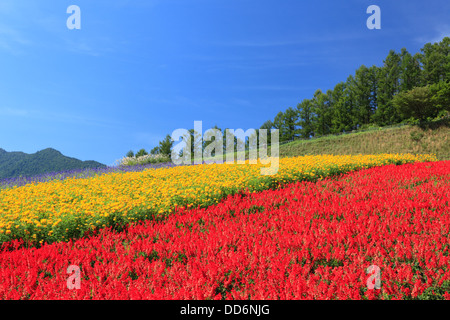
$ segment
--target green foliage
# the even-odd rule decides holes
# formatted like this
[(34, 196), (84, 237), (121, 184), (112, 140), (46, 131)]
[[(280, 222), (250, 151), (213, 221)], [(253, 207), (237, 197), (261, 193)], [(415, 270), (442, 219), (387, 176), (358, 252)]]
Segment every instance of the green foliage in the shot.
[(444, 294), (446, 293), (450, 293), (450, 281), (443, 281), (442, 285), (427, 288), (422, 294), (417, 297), (420, 300), (445, 300)]
[(400, 93), (395, 96), (392, 102), (398, 113), (401, 114), (403, 118), (407, 119), (412, 117), (421, 120), (425, 120), (430, 117), (433, 118), (437, 116), (439, 110), (435, 106), (432, 100), (432, 96), (429, 85), (424, 87), (417, 87), (409, 91)]
[(434, 84), (430, 86), (431, 101), (438, 111), (439, 113), (450, 112), (450, 82), (447, 82), (441, 81), (439, 82)]
[(343, 82), (337, 84), (334, 89), (332, 94), (333, 96), (334, 106), (332, 112), (332, 117), (331, 121), (332, 125), (331, 133), (336, 134), (336, 133), (353, 131), (354, 127), (354, 122), (353, 94), (350, 83), (351, 83), (353, 78), (354, 77), (350, 76), (345, 83)]
[[(267, 130), (267, 144), (271, 145), (271, 130), (274, 129), (274, 125), (272, 121), (270, 120), (269, 120), (265, 122), (264, 123), (260, 128), (260, 129), (264, 129)], [(259, 134), (259, 131), (257, 131), (257, 134)], [(259, 140), (259, 137), (258, 138)]]
[(314, 97), (312, 101), (313, 107), (313, 112), (315, 115), (313, 126), (315, 135), (321, 136), (331, 133), (331, 127), (332, 123), (331, 118), (332, 113), (331, 112), (331, 107), (330, 94), (324, 94), (320, 89), (315, 92)]
[(189, 131), (190, 135), (191, 147), (191, 157), (194, 159), (196, 157), (195, 150), (201, 151), (202, 154), (199, 156), (202, 156), (203, 152), (202, 133), (200, 132), (198, 132), (194, 129), (190, 129)]
[(417, 142), (421, 140), (424, 136), (424, 133), (419, 131), (411, 131), (410, 135), (412, 140)]
[(297, 125), (298, 115), (296, 111), (291, 107), (284, 112), (279, 112), (276, 116), (273, 122), (273, 127), (279, 130), (279, 141), (281, 142), (286, 141), (293, 140), (293, 138), (298, 136), (298, 132)]
[(150, 153), (151, 155), (155, 155), (160, 153), (159, 146), (156, 146), (152, 149), (151, 149)]
[(169, 157), (171, 156), (171, 150), (173, 145), (173, 141), (172, 140), (171, 135), (168, 134), (163, 140), (159, 142), (158, 150), (160, 154), (165, 155)]
[(450, 37), (446, 37), (439, 43), (433, 43), (435, 44), (427, 43), (421, 50), (420, 61), (422, 65), (423, 73), (423, 81), (425, 85), (430, 85), (442, 81), (446, 82), (450, 81), (450, 58), (449, 54), (450, 42)]
[(376, 98), (377, 90), (376, 92), (377, 76), (377, 68), (375, 67), (368, 68), (363, 65), (356, 71), (354, 80), (351, 84), (353, 91), (355, 109), (354, 111), (355, 115), (354, 124), (359, 125), (370, 123), (376, 108)]
[[(168, 134), (163, 140), (159, 142), (159, 145), (154, 147), (149, 153), (144, 149), (140, 149), (135, 155), (132, 150), (127, 153), (126, 157), (132, 158), (136, 158), (136, 161), (128, 160), (128, 163), (139, 164), (156, 163), (161, 162), (160, 159), (164, 159), (164, 161), (170, 161), (171, 154), (171, 150), (173, 145), (172, 137)], [(165, 157), (145, 157), (149, 155), (156, 156), (157, 154)], [(139, 161), (137, 158), (141, 158)]]
[(144, 155), (148, 155), (148, 154), (145, 149), (140, 149), (136, 154), (135, 156), (136, 158), (146, 156)]
[[(205, 134), (203, 138), (203, 151), (211, 144), (213, 143), (218, 139), (222, 140), (221, 143), (223, 143), (223, 134), (222, 130), (216, 125), (212, 128), (215, 131), (209, 131), (205, 132)], [(214, 148), (211, 153), (212, 157), (216, 156), (216, 151)], [(223, 148), (222, 151), (222, 155), (224, 151), (224, 149)], [(214, 134), (218, 132), (217, 136)]]
[(421, 72), (420, 63), (420, 59), (421, 55), (417, 54), (413, 56), (404, 48), (402, 48), (400, 56), (401, 60), (400, 67), (400, 91), (409, 91), (415, 87), (422, 86)]
[(313, 124), (314, 120), (313, 111), (313, 105), (311, 100), (307, 99), (306, 99), (301, 102), (301, 103), (297, 105), (297, 109), (299, 116), (299, 121), (298, 125), (302, 128), (299, 130), (302, 138), (309, 138), (313, 136), (314, 136), (314, 129)]
[(287, 140), (291, 140), (297, 137), (298, 137), (298, 127), (297, 123), (298, 119), (298, 115), (296, 111), (291, 107), (289, 107), (283, 114), (283, 119), (282, 117), (283, 125), (285, 129), (283, 133), (283, 137)]
[(378, 82), (377, 97), (377, 108), (374, 117), (374, 119), (378, 125), (391, 125), (399, 122), (400, 118), (395, 107), (393, 105), (392, 100), (395, 95), (399, 92), (400, 86), (399, 80), (400, 76), (400, 64), (401, 62), (400, 55), (391, 50), (385, 60), (382, 68), (380, 68), (377, 77)]

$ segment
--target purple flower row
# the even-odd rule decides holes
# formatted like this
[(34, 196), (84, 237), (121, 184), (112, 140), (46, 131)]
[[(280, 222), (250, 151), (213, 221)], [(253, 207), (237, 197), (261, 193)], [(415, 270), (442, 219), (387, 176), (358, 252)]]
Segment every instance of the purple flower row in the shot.
[(29, 177), (18, 177), (0, 180), (0, 189), (12, 188), (16, 186), (18, 187), (33, 183), (38, 183), (47, 182), (55, 180), (63, 180), (69, 178), (88, 178), (104, 174), (119, 172), (139, 172), (148, 169), (155, 169), (173, 167), (178, 166), (171, 162), (165, 162), (167, 163), (162, 163), (128, 166), (114, 166), (97, 168), (81, 169), (58, 172), (50, 173)]

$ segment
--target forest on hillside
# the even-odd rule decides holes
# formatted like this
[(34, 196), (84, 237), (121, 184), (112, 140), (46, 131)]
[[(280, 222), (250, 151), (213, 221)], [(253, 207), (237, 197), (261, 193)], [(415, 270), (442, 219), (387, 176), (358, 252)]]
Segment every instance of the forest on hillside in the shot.
[(334, 88), (324, 92), (319, 88), (310, 99), (305, 99), (294, 108), (290, 107), (284, 111), (280, 111), (273, 120), (268, 120), (260, 128), (280, 130), (280, 141), (292, 140), (299, 137), (306, 138), (351, 131), (372, 125), (383, 126), (392, 125), (407, 121), (411, 122), (424, 121), (448, 114), (450, 110), (450, 38), (446, 37), (439, 43), (427, 43), (420, 52), (413, 55), (404, 48), (398, 53), (391, 49), (380, 68), (374, 65), (370, 67), (362, 65), (343, 82), (336, 84)]
[(0, 148), (0, 180), (10, 178), (24, 176), (28, 177), (35, 176), (52, 172), (59, 172), (80, 169), (107, 167), (105, 165), (95, 161), (83, 161), (73, 158), (65, 156), (58, 151), (50, 148), (39, 151), (33, 154), (29, 154), (21, 152), (8, 152)]

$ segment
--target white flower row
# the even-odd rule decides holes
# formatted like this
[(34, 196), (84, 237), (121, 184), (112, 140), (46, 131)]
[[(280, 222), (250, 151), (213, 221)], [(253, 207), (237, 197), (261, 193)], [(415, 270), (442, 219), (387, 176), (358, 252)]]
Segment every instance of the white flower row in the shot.
[(119, 160), (118, 159), (118, 164), (121, 165), (126, 166), (143, 164), (152, 163), (162, 162), (166, 161), (170, 161), (169, 157), (165, 155), (161, 154), (150, 154), (146, 155), (137, 157), (125, 157)]

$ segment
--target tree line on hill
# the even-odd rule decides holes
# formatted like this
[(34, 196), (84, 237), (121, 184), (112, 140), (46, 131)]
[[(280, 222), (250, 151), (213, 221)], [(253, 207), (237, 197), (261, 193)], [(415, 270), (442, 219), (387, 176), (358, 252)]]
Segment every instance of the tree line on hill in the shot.
[[(172, 139), (171, 135), (167, 134), (165, 138), (158, 143), (160, 144), (148, 152), (144, 149), (141, 149), (135, 153), (131, 149), (126, 155), (126, 157), (137, 158), (151, 154), (154, 155), (159, 154), (171, 157), (172, 148), (174, 143)], [(210, 144), (214, 141), (215, 137), (213, 135), (210, 142), (203, 139), (201, 134), (196, 132), (193, 128), (189, 130), (191, 145), (191, 154), (194, 158), (195, 150), (197, 148), (203, 151)], [(223, 130), (216, 125), (211, 129), (216, 129), (220, 131), (223, 135), (223, 139), (224, 153), (226, 149), (227, 129)], [(234, 136), (234, 148), (236, 149), (237, 144), (240, 142), (244, 143), (244, 148), (248, 147), (248, 140), (244, 142), (238, 137)], [(212, 154), (214, 157), (215, 153), (213, 150)], [(182, 153), (180, 149), (180, 157)]]
[[(296, 108), (290, 107), (278, 113), (274, 119), (264, 122), (260, 129), (279, 129), (279, 142), (292, 140), (298, 138), (309, 138), (352, 131), (373, 125), (384, 126), (398, 124), (404, 122), (425, 121), (450, 114), (450, 38), (446, 37), (440, 42), (424, 44), (419, 53), (413, 55), (403, 48), (400, 53), (391, 50), (380, 67), (374, 65), (370, 67), (363, 65), (356, 70), (354, 75), (349, 75), (345, 82), (340, 82), (332, 89), (325, 91), (318, 89), (310, 99), (305, 99), (297, 104)], [(150, 153), (161, 153), (170, 155), (172, 146), (171, 136), (167, 135)], [(191, 136), (195, 142), (195, 131), (191, 129)], [(203, 148), (211, 142), (203, 142)], [(138, 153), (146, 153), (142, 148)], [(270, 144), (270, 133), (267, 138)]]

